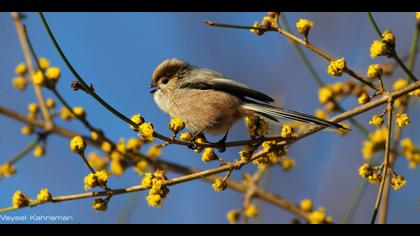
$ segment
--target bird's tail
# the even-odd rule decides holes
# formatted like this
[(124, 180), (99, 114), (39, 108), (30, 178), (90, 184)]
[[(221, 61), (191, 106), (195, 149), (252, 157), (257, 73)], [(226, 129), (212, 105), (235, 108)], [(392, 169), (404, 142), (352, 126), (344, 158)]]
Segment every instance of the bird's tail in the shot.
[(280, 121), (276, 118), (285, 118), (302, 122), (307, 123), (313, 124), (321, 126), (328, 128), (333, 128), (341, 130), (349, 130), (342, 125), (332, 122), (310, 115), (282, 108), (275, 107), (267, 104), (253, 103), (244, 103), (241, 107), (245, 109), (256, 113), (260, 115), (276, 122)]

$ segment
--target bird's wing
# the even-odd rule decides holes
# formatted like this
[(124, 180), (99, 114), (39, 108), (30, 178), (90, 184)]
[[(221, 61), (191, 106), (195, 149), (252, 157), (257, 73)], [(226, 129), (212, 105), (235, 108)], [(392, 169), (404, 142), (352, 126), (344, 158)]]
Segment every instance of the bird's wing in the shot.
[(180, 88), (189, 88), (205, 90), (213, 90), (222, 91), (242, 98), (246, 98), (246, 97), (258, 100), (262, 102), (268, 103), (274, 101), (274, 99), (260, 92), (256, 91), (241, 83), (232, 80), (217, 72), (208, 69), (200, 68), (194, 68), (194, 69), (187, 71), (183, 78), (183, 82)]

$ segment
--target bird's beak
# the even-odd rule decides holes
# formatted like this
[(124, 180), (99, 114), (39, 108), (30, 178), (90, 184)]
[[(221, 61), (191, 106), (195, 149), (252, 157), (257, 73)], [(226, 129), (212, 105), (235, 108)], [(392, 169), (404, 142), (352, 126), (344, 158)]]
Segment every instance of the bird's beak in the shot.
[(150, 88), (148, 89), (151, 89), (150, 93), (152, 93), (152, 94), (156, 92), (157, 90), (156, 86), (155, 86), (152, 84), (151, 83), (148, 87)]

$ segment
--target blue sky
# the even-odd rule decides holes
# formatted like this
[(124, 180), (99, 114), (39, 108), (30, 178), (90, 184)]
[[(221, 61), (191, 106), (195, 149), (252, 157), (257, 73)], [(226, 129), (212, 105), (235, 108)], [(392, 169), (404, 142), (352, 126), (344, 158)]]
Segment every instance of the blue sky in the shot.
[[(266, 13), (45, 13), (46, 17), (64, 51), (76, 69), (89, 83), (93, 83), (97, 93), (127, 116), (137, 113), (152, 121), (159, 132), (169, 134), (167, 127), (169, 117), (157, 108), (147, 88), (154, 68), (162, 61), (171, 57), (179, 57), (199, 66), (207, 67), (221, 72), (233, 79), (249, 85), (275, 98), (278, 105), (312, 114), (320, 105), (317, 100), (318, 88), (292, 46), (284, 37), (274, 33), (268, 33), (258, 37), (246, 30), (212, 28), (202, 22), (206, 19), (221, 22), (248, 25), (261, 19)], [(343, 138), (332, 132), (320, 132), (290, 146), (290, 156), (296, 159), (297, 167), (286, 174), (279, 168), (272, 168), (266, 180), (270, 190), (295, 202), (305, 198), (312, 198), (317, 206), (325, 206), (329, 215), (339, 221), (355, 188), (360, 180), (356, 170), (363, 162), (360, 151), (363, 136), (355, 128), (351, 134)], [(71, 215), (74, 219), (71, 223), (116, 223), (121, 213), (133, 202), (137, 203), (128, 223), (226, 223), (225, 214), (228, 210), (242, 206), (242, 195), (229, 190), (219, 193), (212, 190), (210, 184), (199, 181), (194, 181), (172, 187), (162, 209), (149, 208), (145, 200), (146, 192), (114, 197), (107, 212), (97, 213), (91, 209), (91, 199), (46, 205), (30, 209), (25, 209), (7, 214), (13, 216), (29, 214), (46, 215)], [(39, 189), (47, 187), (55, 196), (83, 192), (83, 178), (88, 171), (79, 158), (71, 153), (68, 147), (68, 140), (55, 136), (48, 139), (47, 155), (39, 160), (29, 155), (17, 164), (18, 175), (0, 180), (0, 207), (10, 206), (13, 192), (19, 189), (34, 197)], [(309, 37), (313, 43), (335, 57), (344, 56), (349, 66), (364, 74), (368, 64), (383, 62), (383, 58), (372, 60), (369, 55), (369, 45), (376, 35), (365, 13), (286, 13), (289, 24), (293, 25), (299, 18), (308, 18), (316, 23)], [(53, 65), (62, 68), (62, 77), (57, 87), (73, 106), (82, 105), (88, 112), (88, 120), (105, 131), (115, 142), (121, 137), (132, 137), (133, 133), (127, 126), (85, 94), (73, 92), (69, 85), (73, 77), (60, 59), (36, 14), (28, 13), (25, 22), (38, 55), (47, 57)], [(0, 41), (0, 105), (25, 113), (27, 104), (36, 100), (31, 87), (23, 94), (11, 88), (11, 80), (14, 75), (14, 67), (24, 59), (10, 14), (0, 12), (0, 26), (2, 30)], [(396, 170), (408, 179), (408, 186), (397, 192), (392, 192), (389, 221), (393, 223), (417, 223), (420, 215), (417, 201), (420, 195), (418, 170), (409, 170), (405, 160), (399, 159), (396, 164)], [(415, 22), (414, 13), (376, 13), (378, 23), (383, 29), (391, 28), (397, 36), (397, 50), (402, 55), (408, 53)], [(18, 152), (34, 138), (20, 135), (21, 124), (0, 115), (0, 164)], [(216, 167), (217, 163), (203, 164), (198, 155), (183, 147), (171, 146), (163, 151), (163, 159), (199, 169)], [(362, 200), (353, 222), (358, 223), (369, 223), (377, 191), (377, 186), (369, 186)], [(289, 213), (267, 204), (262, 204), (262, 223), (287, 223), (293, 218)], [(327, 63), (309, 51), (305, 51), (325, 83), (341, 82), (348, 77), (330, 78), (326, 72)], [(139, 184), (140, 178), (129, 169), (123, 177), (111, 177), (109, 185), (114, 189)], [(229, 140), (243, 139), (247, 133), (243, 123), (239, 122), (230, 133)], [(410, 136), (416, 144), (420, 144), (417, 121), (404, 130), (403, 136)], [(57, 124), (87, 134), (86, 130), (79, 123), (57, 120)], [(237, 157), (238, 148), (230, 149), (220, 156), (231, 161)], [(419, 108), (417, 100), (409, 111), (413, 121), (419, 120)], [(234, 174), (231, 178), (238, 179), (246, 171), (254, 171), (256, 167), (250, 166)], [(373, 112), (369, 112), (357, 118), (366, 125)], [(342, 105), (347, 108), (356, 106), (355, 99), (349, 99)], [(402, 71), (397, 71), (396, 76), (403, 76)], [(45, 91), (46, 97), (52, 97), (51, 93)], [(220, 137), (209, 137), (214, 141)]]

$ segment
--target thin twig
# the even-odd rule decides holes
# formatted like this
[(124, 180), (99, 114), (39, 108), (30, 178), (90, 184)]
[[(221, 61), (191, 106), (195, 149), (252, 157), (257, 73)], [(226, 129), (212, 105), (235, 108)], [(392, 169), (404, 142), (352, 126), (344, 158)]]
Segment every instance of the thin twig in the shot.
[[(30, 50), (27, 43), (25, 36), (25, 30), (23, 26), (18, 12), (12, 12), (11, 15), (15, 24), (16, 29), (18, 34), (18, 36), (22, 49), (29, 72), (30, 80), (28, 81), (32, 81), (32, 78), (35, 73), (34, 65), (33, 65), (30, 54)], [(50, 131), (54, 125), (52, 121), (44, 98), (41, 90), (40, 86), (36, 85), (37, 84), (32, 83), (34, 90), (36, 96), (41, 109), (41, 112), (45, 121), (45, 127), (41, 127), (46, 131)]]
[(383, 194), (383, 192), (385, 184), (388, 180), (388, 171), (390, 167), (390, 162), (391, 136), (392, 127), (393, 105), (393, 100), (391, 97), (388, 102), (387, 111), (388, 116), (387, 125), (387, 136), (385, 149), (384, 160), (382, 171), (382, 177), (380, 187), (378, 192), (376, 201), (373, 215), (371, 220), (371, 224), (374, 224), (376, 220), (377, 215), (381, 202)]
[(12, 158), (5, 163), (10, 163), (8, 164), (13, 165), (24, 157), (35, 148), (40, 141), (42, 139), (39, 137), (36, 139), (28, 145), (22, 150)]

